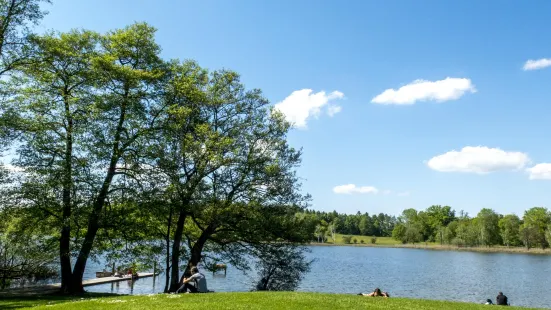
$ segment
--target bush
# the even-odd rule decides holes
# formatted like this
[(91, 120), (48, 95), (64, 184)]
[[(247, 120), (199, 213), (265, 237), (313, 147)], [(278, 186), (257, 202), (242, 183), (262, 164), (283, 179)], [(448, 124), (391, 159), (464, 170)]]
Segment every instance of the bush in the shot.
[(365, 242), (362, 238), (360, 241), (361, 244), (364, 244)]
[(350, 244), (352, 239), (352, 236), (342, 236), (343, 242), (346, 244)]
[(313, 261), (307, 259), (304, 253), (308, 252), (308, 249), (303, 247), (290, 245), (282, 245), (274, 244), (265, 249), (263, 254), (257, 262), (256, 266), (258, 270), (258, 277), (253, 289), (257, 291), (294, 291), (298, 286), (306, 273), (310, 271), (310, 268)]
[(358, 241), (355, 237), (353, 240), (354, 244), (357, 244)]
[(377, 240), (377, 238), (376, 237), (372, 237), (371, 240), (371, 244), (376, 244)]

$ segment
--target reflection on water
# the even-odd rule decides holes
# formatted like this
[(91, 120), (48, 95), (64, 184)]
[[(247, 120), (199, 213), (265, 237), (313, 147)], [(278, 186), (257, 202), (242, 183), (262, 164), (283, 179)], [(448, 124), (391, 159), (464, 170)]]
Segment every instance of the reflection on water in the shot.
[[(503, 291), (509, 298), (510, 304), (534, 307), (551, 307), (551, 297), (547, 290), (551, 285), (551, 256), (519, 254), (459, 252), (412, 249), (339, 246), (311, 247), (312, 252), (307, 256), (316, 259), (311, 271), (302, 282), (299, 291), (305, 291), (354, 294), (371, 291), (376, 287), (389, 292), (394, 297), (405, 297), (464, 301), (482, 303), (489, 297), (494, 301), (498, 291)], [(164, 273), (160, 276), (87, 287), (86, 291), (97, 292), (110, 292), (124, 294), (152, 294), (162, 292), (165, 284)], [(227, 274), (219, 273), (215, 275), (204, 270), (209, 289), (217, 291), (249, 291), (252, 286), (252, 278), (228, 265)], [(87, 268), (84, 278), (95, 278), (95, 271), (104, 269), (104, 265), (91, 262)]]

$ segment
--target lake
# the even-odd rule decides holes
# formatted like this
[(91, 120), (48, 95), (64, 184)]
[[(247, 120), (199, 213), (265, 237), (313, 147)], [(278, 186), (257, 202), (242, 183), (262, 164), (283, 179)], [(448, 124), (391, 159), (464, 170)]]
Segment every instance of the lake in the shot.
[[(414, 249), (342, 246), (313, 246), (307, 257), (316, 259), (311, 269), (301, 284), (298, 291), (356, 294), (360, 292), (370, 292), (376, 287), (389, 292), (392, 297), (404, 297), (461, 301), (482, 303), (490, 297), (494, 303), (498, 291), (503, 291), (512, 305), (536, 307), (551, 307), (551, 296), (548, 292), (551, 285), (551, 256), (520, 254), (463, 252)], [(118, 283), (87, 287), (87, 291), (100, 292), (111, 292), (125, 294), (149, 294), (162, 292), (164, 285), (164, 276), (159, 277), (140, 279), (134, 282), (126, 281)], [(248, 291), (252, 286), (252, 279), (229, 265), (226, 277), (203, 271), (207, 278), (209, 289), (217, 291)], [(95, 277), (94, 272), (104, 269), (94, 263), (89, 263), (85, 278)]]

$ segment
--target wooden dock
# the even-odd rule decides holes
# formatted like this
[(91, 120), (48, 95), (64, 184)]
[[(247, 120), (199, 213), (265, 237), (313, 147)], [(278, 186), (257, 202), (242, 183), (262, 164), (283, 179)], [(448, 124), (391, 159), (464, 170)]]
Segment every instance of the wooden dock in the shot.
[[(94, 279), (83, 280), (83, 287), (90, 286), (104, 284), (123, 281), (134, 280), (150, 277), (154, 276), (154, 273), (138, 273), (138, 276), (133, 278), (129, 277), (112, 277), (114, 276), (109, 277), (93, 278)], [(53, 286), (61, 288), (61, 283), (55, 283), (57, 284), (53, 284)]]
[[(7, 289), (1, 292), (0, 291), (0, 296), (21, 295), (37, 295), (53, 293), (57, 291), (61, 288), (61, 283), (57, 283), (48, 285), (40, 286), (33, 286), (21, 288), (17, 288)], [(104, 284), (124, 281), (135, 280), (143, 278), (152, 277), (156, 274), (153, 273), (138, 273), (138, 277), (130, 278), (132, 277), (106, 277), (83, 280), (83, 285), (84, 287)]]

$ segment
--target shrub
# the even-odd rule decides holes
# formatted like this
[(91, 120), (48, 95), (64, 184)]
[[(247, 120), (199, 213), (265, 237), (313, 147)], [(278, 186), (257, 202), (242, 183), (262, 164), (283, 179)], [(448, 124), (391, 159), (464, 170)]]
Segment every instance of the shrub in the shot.
[(281, 245), (275, 244), (263, 250), (264, 252), (260, 259), (256, 264), (258, 270), (257, 279), (253, 290), (260, 291), (294, 291), (298, 286), (306, 273), (310, 271), (312, 261), (308, 260), (304, 254), (309, 251), (304, 247), (289, 245)]
[(365, 242), (362, 238), (360, 241), (361, 244), (364, 244)]
[(377, 238), (376, 237), (372, 237), (371, 240), (371, 244), (376, 244), (377, 240)]
[(357, 244), (358, 241), (355, 237), (353, 240), (354, 244)]
[(352, 236), (342, 236), (343, 242), (346, 244), (350, 244), (351, 242)]

